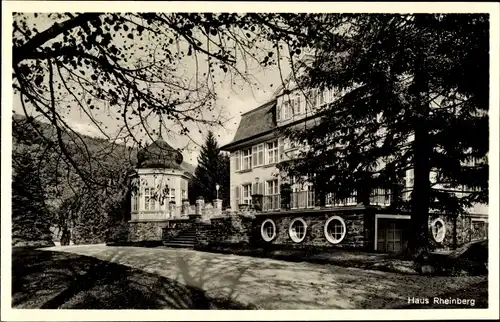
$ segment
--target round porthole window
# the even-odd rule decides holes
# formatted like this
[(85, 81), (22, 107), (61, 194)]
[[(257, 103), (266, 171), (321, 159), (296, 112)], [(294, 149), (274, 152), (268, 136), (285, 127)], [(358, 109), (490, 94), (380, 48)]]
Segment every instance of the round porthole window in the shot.
[(432, 223), (431, 226), (431, 230), (433, 238), (436, 242), (440, 243), (444, 240), (446, 233), (446, 229), (444, 221), (440, 218), (436, 218)]
[(268, 242), (274, 239), (276, 235), (276, 226), (273, 220), (269, 219), (267, 219), (262, 223), (261, 228), (261, 235), (263, 239), (267, 242)]
[(344, 238), (346, 234), (346, 225), (344, 221), (341, 217), (337, 216), (333, 216), (328, 219), (325, 223), (324, 230), (324, 234), (326, 238), (329, 242), (333, 244), (337, 244), (341, 242)]
[(289, 232), (290, 237), (293, 241), (297, 243), (303, 241), (306, 235), (307, 225), (305, 221), (301, 218), (296, 218), (290, 223)]

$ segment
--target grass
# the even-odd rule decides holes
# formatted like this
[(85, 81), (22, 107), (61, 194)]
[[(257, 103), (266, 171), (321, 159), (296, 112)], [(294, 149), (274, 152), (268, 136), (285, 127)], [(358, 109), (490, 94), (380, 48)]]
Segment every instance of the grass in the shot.
[(371, 253), (354, 250), (332, 249), (327, 250), (297, 249), (270, 249), (254, 247), (253, 248), (241, 246), (227, 245), (211, 245), (201, 250), (204, 251), (226, 254), (232, 254), (289, 261), (294, 262), (307, 262), (317, 264), (328, 264), (354, 268), (367, 269), (407, 274), (418, 274), (417, 267), (413, 261), (399, 259), (392, 257), (388, 254), (384, 253)]
[(158, 275), (149, 273), (116, 263), (101, 260), (97, 258), (62, 252), (58, 252), (28, 248), (13, 248), (12, 275), (12, 307), (23, 309), (197, 309), (248, 309), (252, 308), (233, 301), (221, 299), (213, 299), (209, 297), (201, 290)]

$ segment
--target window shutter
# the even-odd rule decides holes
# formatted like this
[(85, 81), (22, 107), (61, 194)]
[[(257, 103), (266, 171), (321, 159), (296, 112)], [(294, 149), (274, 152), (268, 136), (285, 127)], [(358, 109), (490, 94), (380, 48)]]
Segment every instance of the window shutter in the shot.
[(254, 168), (257, 164), (257, 146), (253, 146), (252, 149), (252, 165)]
[(257, 186), (258, 185), (254, 182), (253, 184), (252, 182), (252, 187), (251, 191), (252, 191), (251, 193), (252, 195), (258, 193), (256, 192)]
[(240, 171), (241, 165), (240, 152), (238, 151), (236, 152), (235, 153), (235, 171)]
[(263, 165), (264, 163), (264, 145), (261, 145), (260, 151), (258, 153), (258, 157), (259, 157), (258, 161), (259, 165)]
[(278, 123), (281, 119), (281, 110), (278, 106), (278, 104), (277, 103), (275, 110), (276, 116), (276, 120)]
[(236, 205), (236, 209), (240, 203), (240, 186), (236, 186), (234, 189)]
[(330, 91), (330, 102), (333, 102), (335, 99), (337, 95), (337, 90), (335, 88), (331, 88)]
[(259, 184), (258, 193), (260, 194), (264, 194), (264, 182), (260, 182)]
[(280, 138), (278, 141), (279, 153), (279, 161), (284, 161), (284, 143), (283, 139)]

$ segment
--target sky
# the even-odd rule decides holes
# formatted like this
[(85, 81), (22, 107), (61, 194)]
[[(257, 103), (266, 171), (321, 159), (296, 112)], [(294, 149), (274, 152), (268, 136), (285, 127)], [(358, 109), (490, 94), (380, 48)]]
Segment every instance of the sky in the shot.
[[(226, 120), (222, 127), (212, 128), (221, 146), (231, 142), (236, 132), (241, 118), (241, 114), (258, 107), (271, 99), (274, 91), (281, 83), (281, 79), (286, 76), (289, 71), (288, 63), (283, 60), (281, 73), (276, 67), (264, 69), (254, 65), (250, 68), (253, 79), (252, 84), (241, 82), (234, 86), (222, 71), (216, 75), (215, 91), (217, 96), (216, 107), (221, 110)], [(164, 139), (175, 148), (183, 148), (184, 161), (196, 165), (201, 145), (207, 132), (207, 127), (201, 128), (201, 132), (195, 127), (191, 129), (190, 138), (178, 136), (174, 137), (163, 134)], [(80, 133), (92, 136), (103, 137), (102, 133), (79, 108), (72, 108), (65, 117), (66, 122), (74, 130)], [(116, 120), (116, 115), (101, 112), (93, 112), (95, 118), (107, 127), (106, 133), (110, 135), (117, 130), (110, 130), (123, 126), (123, 121)], [(54, 21), (42, 16), (30, 17), (29, 22), (35, 24), (38, 30), (44, 30), (52, 25)], [(196, 71), (194, 61), (184, 61), (184, 73), (195, 75)], [(19, 97), (14, 96), (13, 112), (24, 114)], [(153, 128), (157, 128), (158, 118), (148, 118), (149, 123)], [(143, 44), (147, 46), (154, 43), (145, 40)], [(243, 62), (238, 62), (237, 66), (242, 70)], [(116, 37), (113, 41), (121, 43), (120, 37)], [(150, 137), (144, 136), (145, 141), (150, 141)], [(199, 73), (204, 71), (200, 68)], [(218, 83), (220, 79), (222, 83)]]

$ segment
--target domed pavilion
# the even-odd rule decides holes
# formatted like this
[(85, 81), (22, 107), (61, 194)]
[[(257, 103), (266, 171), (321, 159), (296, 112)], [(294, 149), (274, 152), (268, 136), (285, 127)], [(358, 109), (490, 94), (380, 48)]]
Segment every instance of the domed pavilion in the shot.
[(170, 218), (181, 217), (181, 212), (182, 202), (188, 198), (188, 177), (181, 165), (183, 161), (183, 155), (171, 146), (160, 137), (149, 145), (139, 151), (137, 155), (136, 175), (136, 191), (133, 196), (132, 201), (132, 212), (131, 217), (132, 221), (149, 221), (162, 220)]

